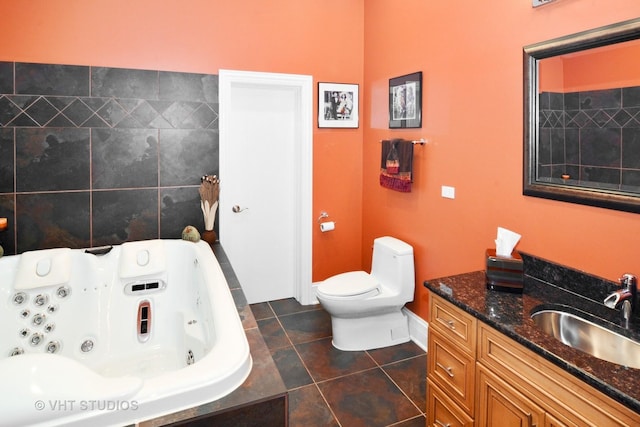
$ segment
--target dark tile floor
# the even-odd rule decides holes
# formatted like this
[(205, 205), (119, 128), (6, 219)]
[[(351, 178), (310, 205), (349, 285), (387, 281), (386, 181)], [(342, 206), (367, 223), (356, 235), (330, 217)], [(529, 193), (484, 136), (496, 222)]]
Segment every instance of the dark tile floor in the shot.
[(426, 392), (426, 353), (413, 342), (386, 348), (368, 351), (346, 352), (335, 349), (331, 343), (331, 318), (320, 305), (302, 306), (292, 298), (250, 305), (254, 316), (289, 393), (289, 427), (314, 427), (318, 426), (365, 427), (387, 426), (410, 427), (425, 426)]

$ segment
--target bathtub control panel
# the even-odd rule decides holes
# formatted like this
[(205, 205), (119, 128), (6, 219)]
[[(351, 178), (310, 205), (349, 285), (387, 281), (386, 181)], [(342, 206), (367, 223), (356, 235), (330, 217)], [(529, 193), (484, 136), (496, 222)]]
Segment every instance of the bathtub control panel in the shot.
[(142, 342), (146, 342), (149, 338), (151, 330), (151, 303), (147, 300), (140, 302), (138, 307), (137, 326), (137, 330), (138, 340)]
[(152, 281), (142, 281), (132, 282), (125, 285), (125, 294), (132, 295), (138, 295), (142, 293), (147, 293), (164, 290), (166, 287), (166, 282), (162, 280), (154, 280)]

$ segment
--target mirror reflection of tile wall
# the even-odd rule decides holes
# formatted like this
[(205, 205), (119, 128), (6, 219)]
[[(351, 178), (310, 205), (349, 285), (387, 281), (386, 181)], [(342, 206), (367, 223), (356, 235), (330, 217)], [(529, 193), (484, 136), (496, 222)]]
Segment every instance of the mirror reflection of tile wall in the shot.
[(540, 123), (538, 154), (538, 175), (540, 179), (560, 180), (563, 174), (570, 175), (573, 184), (635, 192), (640, 194), (640, 86), (613, 89), (566, 93), (542, 92), (539, 97)]
[(120, 243), (127, 241), (160, 238), (179, 238), (183, 227), (190, 224), (202, 231), (203, 223), (198, 190), (201, 175), (219, 173), (218, 99), (218, 75), (80, 66), (0, 62), (0, 217), (8, 217), (9, 229), (0, 234), (0, 241), (7, 254), (54, 247), (78, 248)]

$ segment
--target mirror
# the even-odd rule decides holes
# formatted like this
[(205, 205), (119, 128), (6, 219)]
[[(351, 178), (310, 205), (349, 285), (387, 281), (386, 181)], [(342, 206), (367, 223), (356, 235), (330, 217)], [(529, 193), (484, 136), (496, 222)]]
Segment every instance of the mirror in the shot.
[(524, 176), (523, 195), (532, 196), (640, 213), (640, 18), (524, 47)]

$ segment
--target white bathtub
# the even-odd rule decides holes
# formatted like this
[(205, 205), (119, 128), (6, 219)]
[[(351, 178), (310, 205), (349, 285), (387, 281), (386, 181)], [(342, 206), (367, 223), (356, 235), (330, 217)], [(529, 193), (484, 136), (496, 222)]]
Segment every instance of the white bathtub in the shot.
[(0, 426), (108, 425), (133, 423), (192, 407), (221, 398), (242, 384), (251, 371), (252, 363), (247, 339), (224, 275), (210, 247), (204, 242), (195, 243), (179, 240), (151, 240), (121, 244), (105, 254), (91, 254), (79, 249), (55, 249), (36, 251), (0, 258)]

